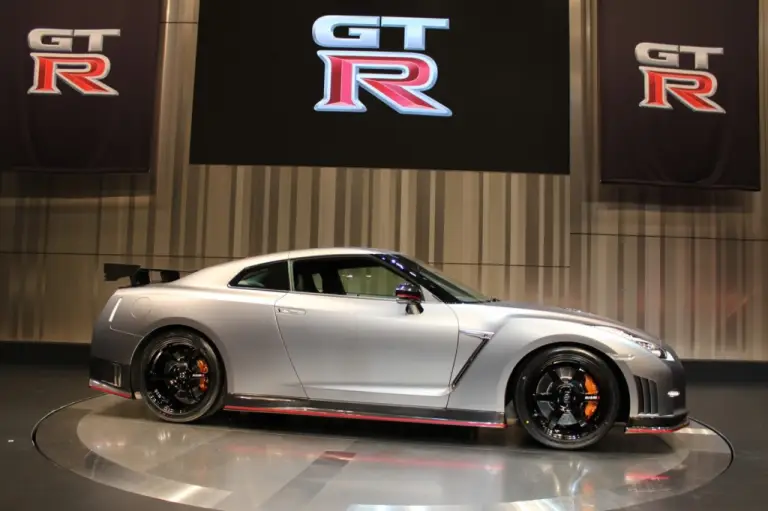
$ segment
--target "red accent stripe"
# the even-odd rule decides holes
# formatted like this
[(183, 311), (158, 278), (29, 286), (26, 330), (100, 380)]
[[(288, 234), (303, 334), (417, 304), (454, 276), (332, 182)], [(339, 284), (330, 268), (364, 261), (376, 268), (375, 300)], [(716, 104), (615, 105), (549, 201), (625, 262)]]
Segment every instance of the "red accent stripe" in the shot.
[(628, 428), (624, 431), (628, 434), (666, 434), (673, 433), (685, 428), (690, 424), (687, 423), (682, 425), (670, 428), (641, 428), (643, 427)]
[(670, 428), (661, 429), (639, 428), (627, 428), (626, 431), (627, 434), (666, 434), (675, 432), (682, 428), (668, 429)]
[(317, 410), (306, 410), (286, 408), (254, 407), (230, 406), (226, 406), (224, 410), (257, 413), (266, 413), (333, 418), (353, 419), (392, 422), (424, 424), (492, 428), (505, 428), (507, 424), (501, 423), (484, 423), (467, 421), (417, 418), (401, 417), (395, 417), (339, 412), (329, 412)]
[(127, 399), (131, 397), (129, 393), (114, 390), (99, 386), (89, 385), (89, 387), (93, 390), (99, 391), (103, 393), (116, 396)]

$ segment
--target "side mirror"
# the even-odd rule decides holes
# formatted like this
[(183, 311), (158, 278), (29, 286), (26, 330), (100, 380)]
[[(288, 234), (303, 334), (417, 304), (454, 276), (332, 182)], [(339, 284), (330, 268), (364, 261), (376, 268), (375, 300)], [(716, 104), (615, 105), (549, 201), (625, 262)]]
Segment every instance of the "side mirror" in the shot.
[(423, 313), (423, 306), (421, 305), (423, 298), (420, 288), (410, 283), (406, 282), (399, 285), (395, 288), (395, 294), (398, 303), (406, 304), (406, 312), (409, 314)]

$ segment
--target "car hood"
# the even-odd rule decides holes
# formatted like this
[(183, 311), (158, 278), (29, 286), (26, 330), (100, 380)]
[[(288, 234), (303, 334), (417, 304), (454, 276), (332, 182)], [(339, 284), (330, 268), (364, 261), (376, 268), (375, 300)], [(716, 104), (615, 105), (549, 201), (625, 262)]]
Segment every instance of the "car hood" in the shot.
[(661, 342), (658, 338), (642, 330), (632, 327), (613, 319), (576, 309), (535, 304), (504, 301), (483, 303), (484, 306), (497, 307), (508, 309), (515, 309), (517, 314), (525, 316), (529, 316), (542, 317), (576, 322), (590, 325), (611, 327), (623, 330), (640, 338), (656, 342)]

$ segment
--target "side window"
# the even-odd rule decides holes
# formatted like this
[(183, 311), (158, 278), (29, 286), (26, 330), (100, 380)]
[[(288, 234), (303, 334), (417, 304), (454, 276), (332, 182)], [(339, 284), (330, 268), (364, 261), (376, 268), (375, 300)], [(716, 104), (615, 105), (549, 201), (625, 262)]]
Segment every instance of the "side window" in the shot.
[(279, 291), (290, 291), (290, 287), (288, 265), (287, 261), (281, 261), (257, 266), (250, 268), (238, 275), (233, 281), (231, 285), (238, 287)]
[(349, 268), (342, 268), (339, 273), (344, 287), (347, 294), (367, 296), (394, 297), (395, 288), (405, 280), (390, 270), (374, 263), (368, 266)]
[(293, 262), (295, 291), (338, 295), (389, 297), (393, 297), (395, 288), (404, 281), (402, 277), (372, 259), (363, 257), (344, 257), (340, 258), (323, 258), (298, 260)]

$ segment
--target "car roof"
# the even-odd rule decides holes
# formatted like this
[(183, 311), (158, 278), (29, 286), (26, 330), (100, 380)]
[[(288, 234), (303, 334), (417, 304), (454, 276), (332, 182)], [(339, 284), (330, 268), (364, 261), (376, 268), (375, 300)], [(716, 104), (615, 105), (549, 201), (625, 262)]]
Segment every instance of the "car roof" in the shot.
[(266, 254), (238, 259), (203, 268), (195, 272), (185, 276), (175, 282), (176, 285), (202, 287), (224, 285), (228, 284), (235, 275), (244, 269), (256, 265), (298, 258), (340, 255), (374, 254), (379, 253), (397, 253), (396, 251), (359, 247), (332, 247), (330, 248), (317, 248), (286, 251)]

